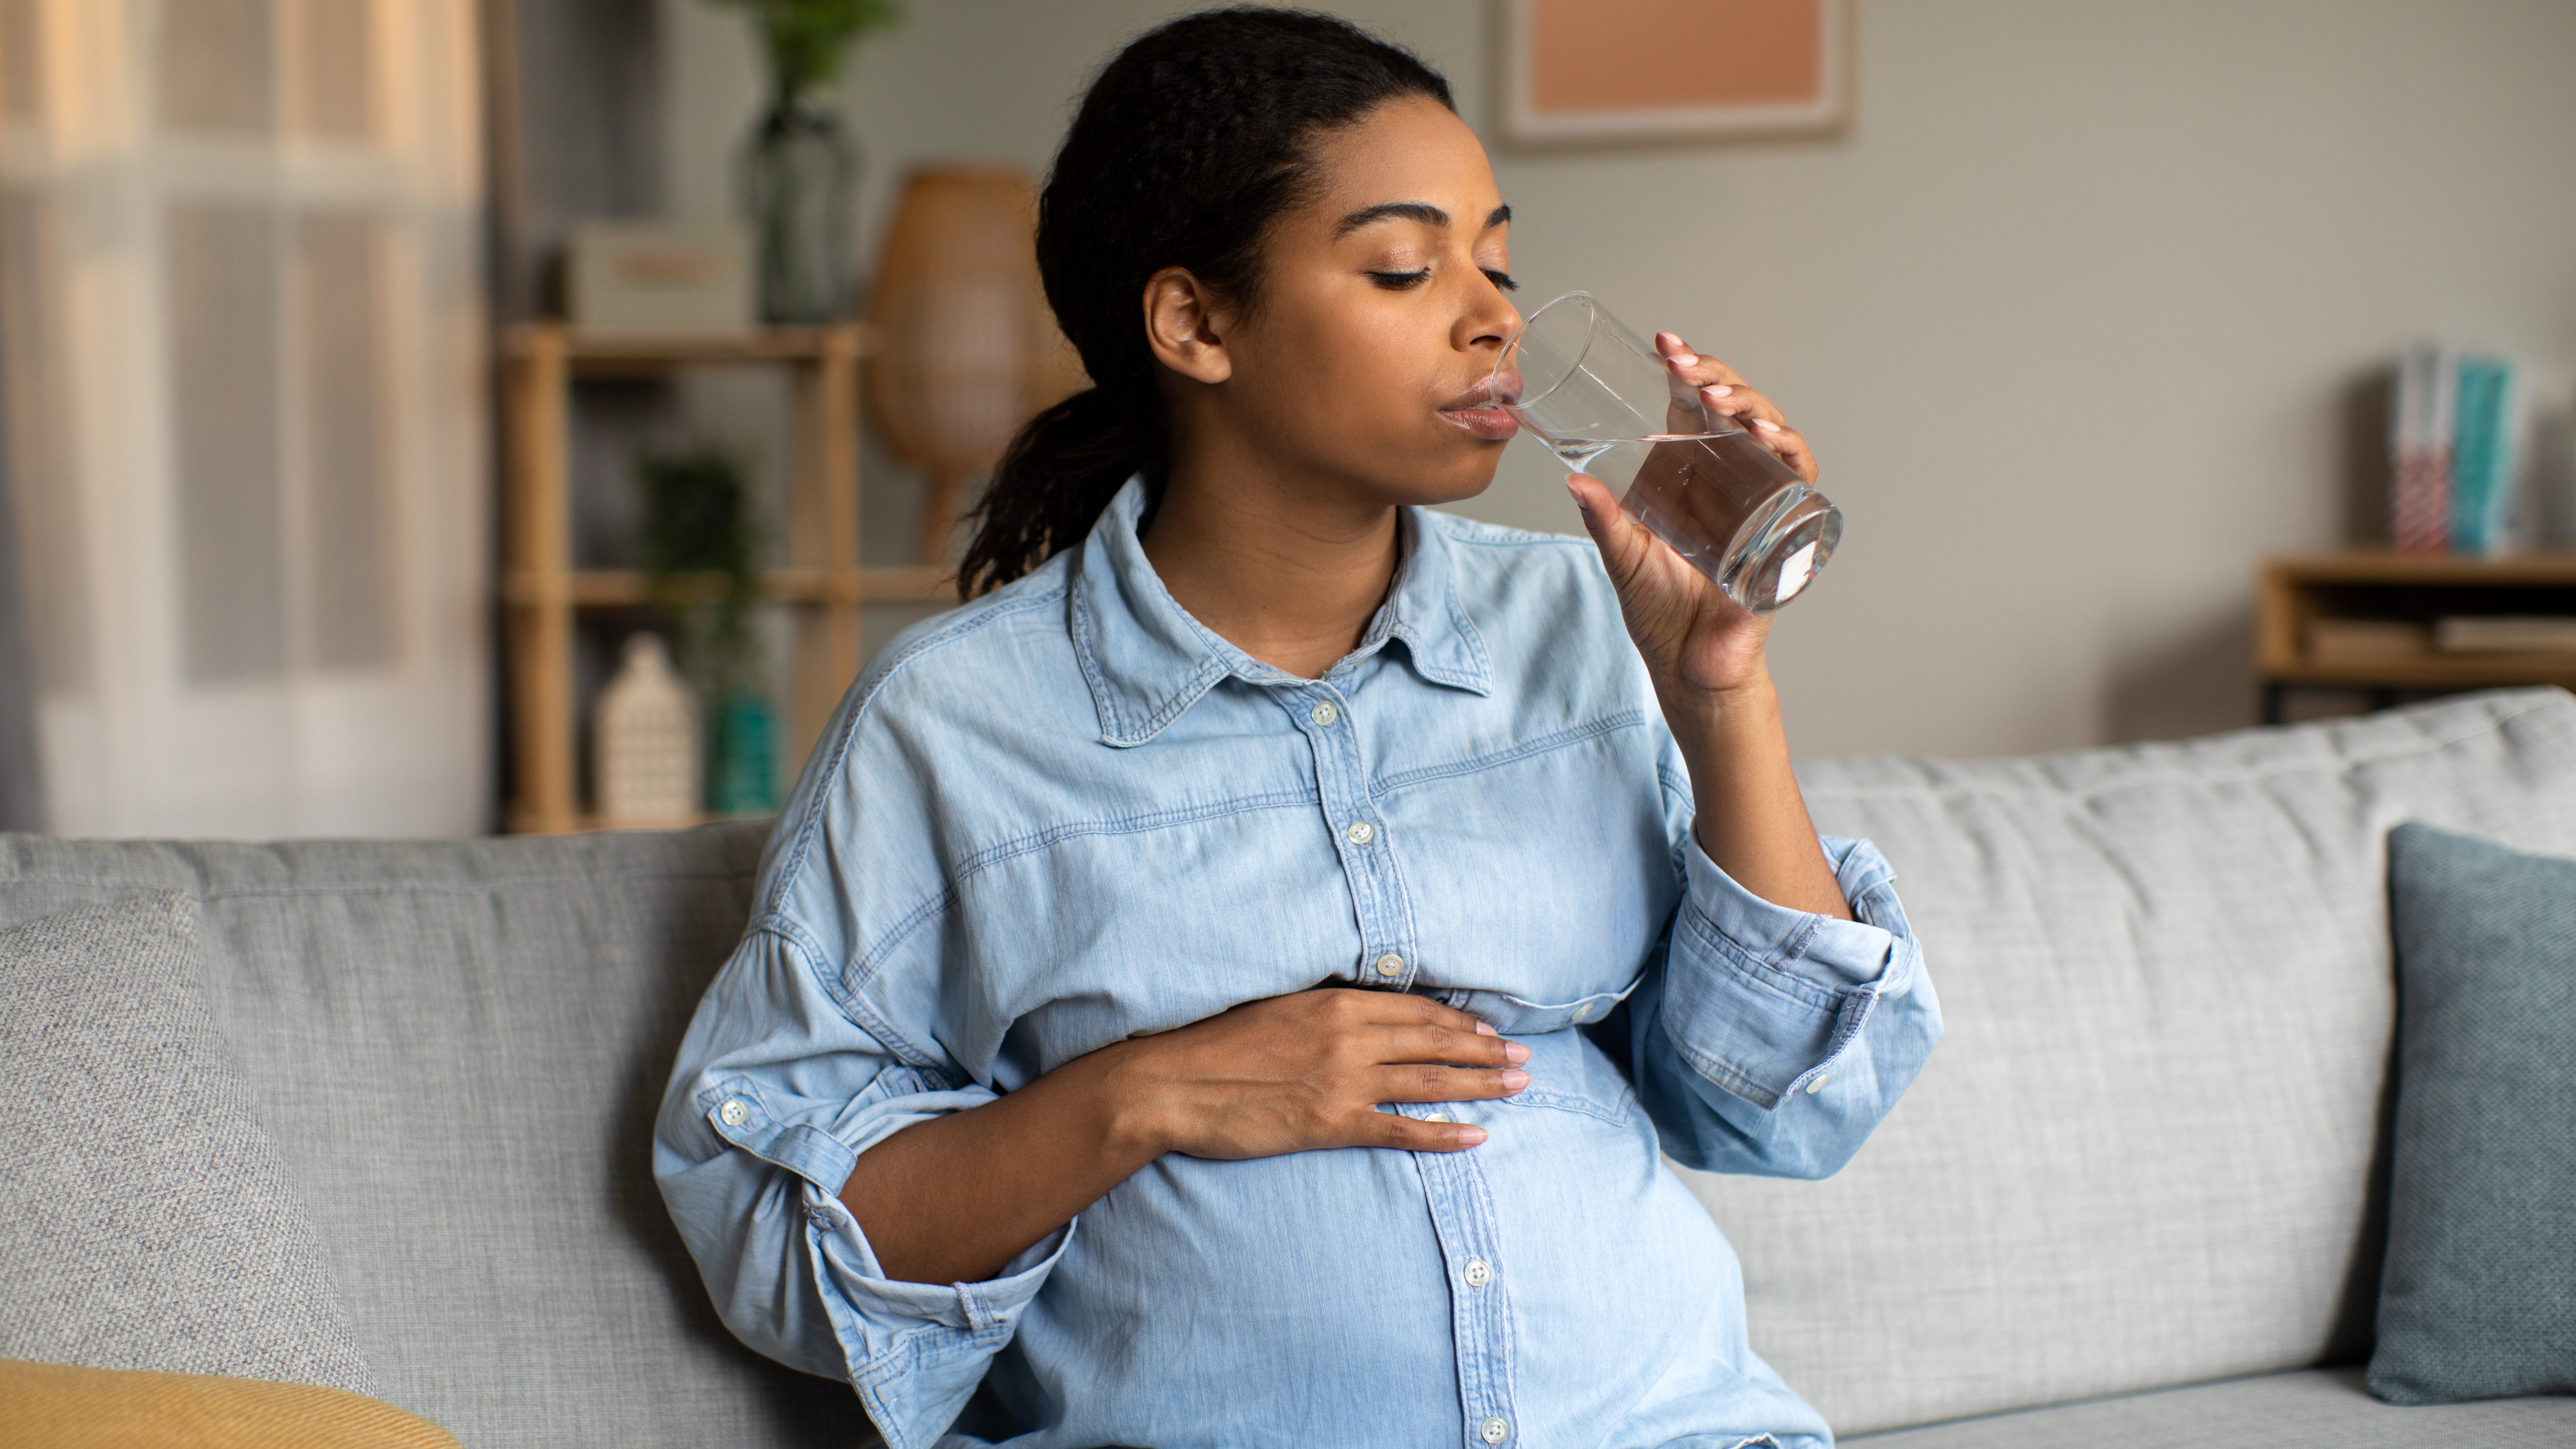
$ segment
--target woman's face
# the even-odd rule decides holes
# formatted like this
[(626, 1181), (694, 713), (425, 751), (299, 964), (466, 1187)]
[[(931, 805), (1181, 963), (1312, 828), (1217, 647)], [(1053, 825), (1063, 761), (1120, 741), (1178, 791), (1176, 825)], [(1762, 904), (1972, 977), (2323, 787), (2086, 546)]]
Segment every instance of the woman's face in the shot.
[(1481, 393), (1500, 350), (1521, 319), (1508, 296), (1508, 218), (1481, 144), (1452, 112), (1426, 97), (1385, 104), (1357, 125), (1328, 133), (1316, 148), (1318, 195), (1275, 223), (1265, 249), (1258, 306), (1225, 337), (1229, 371), (1218, 408), (1266, 457), (1375, 501), (1428, 504), (1470, 498), (1490, 485), (1513, 423)]

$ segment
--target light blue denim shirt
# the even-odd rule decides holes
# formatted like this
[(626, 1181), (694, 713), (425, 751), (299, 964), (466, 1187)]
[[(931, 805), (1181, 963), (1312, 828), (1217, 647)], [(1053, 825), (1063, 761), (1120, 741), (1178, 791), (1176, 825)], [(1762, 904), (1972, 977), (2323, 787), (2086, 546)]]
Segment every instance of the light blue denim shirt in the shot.
[[(843, 702), (770, 840), (747, 934), (697, 1010), (657, 1125), (656, 1176), (724, 1319), (750, 1345), (790, 1365), (850, 1382), (892, 1449), (968, 1446), (1643, 1446), (1826, 1445), (1828, 1427), (1748, 1346), (1738, 1262), (1706, 1212), (1658, 1156), (1713, 1170), (1818, 1177), (1845, 1163), (1917, 1073), (1941, 1031), (1937, 1003), (1879, 852), (1863, 841), (1822, 838), (1857, 922), (1786, 910), (1747, 893), (1697, 848), (1687, 778), (1591, 543), (1407, 511), (1403, 564), (1361, 646), (1316, 681), (1260, 664), (1189, 617), (1166, 592), (1136, 537), (1143, 485), (1131, 481), (1085, 541), (1014, 584), (927, 622), (888, 647)], [(1476, 1014), (1530, 1048), (1531, 1086), (1507, 1100), (1387, 1108), (1480, 1123), (1490, 1139), (1455, 1155), (1349, 1148), (1234, 1162), (1165, 1155), (986, 1281), (937, 1286), (890, 1280), (837, 1194), (859, 1153), (908, 1124), (975, 1106), (1103, 1045), (1326, 983), (1425, 993)]]

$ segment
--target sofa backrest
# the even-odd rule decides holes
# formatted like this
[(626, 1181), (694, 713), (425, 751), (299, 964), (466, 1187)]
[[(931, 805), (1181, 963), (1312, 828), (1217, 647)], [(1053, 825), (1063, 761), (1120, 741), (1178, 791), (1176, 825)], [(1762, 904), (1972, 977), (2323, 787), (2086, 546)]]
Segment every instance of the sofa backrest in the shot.
[(181, 890), (200, 901), (199, 946), (216, 1017), (324, 1241), (383, 1397), (448, 1427), (465, 1445), (799, 1446), (874, 1442), (849, 1388), (784, 1369), (744, 1349), (718, 1321), (649, 1175), (650, 1127), (682, 1030), (746, 920), (761, 826), (668, 833), (449, 843), (161, 844), (0, 837), (0, 926), (144, 891)]
[(1872, 838), (1888, 858), (1944, 1008), (1948, 1033), (1922, 1076), (1850, 1167), (1821, 1184), (1685, 1175), (1742, 1253), (1753, 1343), (1845, 1433), (2365, 1356), (2382, 1242), (2395, 991), (2384, 886), (2386, 832), (2407, 818), (2545, 853), (2576, 856), (2576, 696), (2550, 689), (2487, 693), (2349, 721), (1991, 763), (1853, 759), (1801, 769), (1819, 828)]

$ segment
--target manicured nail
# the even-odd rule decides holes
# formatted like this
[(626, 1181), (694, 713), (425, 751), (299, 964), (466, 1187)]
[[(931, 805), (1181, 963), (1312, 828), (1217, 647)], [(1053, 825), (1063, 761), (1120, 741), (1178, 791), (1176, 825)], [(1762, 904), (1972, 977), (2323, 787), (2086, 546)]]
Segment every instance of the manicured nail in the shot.
[(1659, 331), (1656, 335), (1656, 340), (1659, 346), (1666, 346), (1677, 349), (1682, 348), (1684, 344), (1677, 334), (1666, 331)]
[(1464, 1146), (1471, 1147), (1482, 1144), (1487, 1138), (1486, 1130), (1474, 1125), (1460, 1125), (1455, 1131), (1455, 1139)]
[(1776, 433), (1782, 430), (1779, 425), (1765, 420), (1756, 418), (1751, 420), (1753, 426), (1763, 431)]
[(1731, 394), (1733, 390), (1730, 385), (1718, 384), (1705, 385), (1701, 390), (1704, 395), (1713, 398), (1722, 398)]
[(1699, 365), (1700, 359), (1696, 354), (1683, 350), (1672, 355), (1670, 359), (1675, 365), (1685, 368), (1693, 367)]
[(1504, 1049), (1507, 1061), (1516, 1064), (1526, 1061), (1531, 1054), (1529, 1048), (1519, 1042), (1504, 1042)]
[(1479, 1021), (1476, 1026), (1477, 1033), (1482, 1035), (1493, 1036), (1498, 1034), (1490, 1024)]
[(1504, 1070), (1500, 1077), (1500, 1082), (1508, 1092), (1516, 1092), (1527, 1086), (1531, 1079), (1527, 1072), (1516, 1068)]

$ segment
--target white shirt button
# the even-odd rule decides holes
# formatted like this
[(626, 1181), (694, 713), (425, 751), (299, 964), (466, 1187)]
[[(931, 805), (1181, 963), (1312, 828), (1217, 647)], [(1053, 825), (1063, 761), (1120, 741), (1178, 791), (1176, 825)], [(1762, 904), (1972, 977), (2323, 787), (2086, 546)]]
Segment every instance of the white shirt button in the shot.
[(1377, 974), (1384, 978), (1393, 978), (1401, 975), (1405, 968), (1404, 958), (1394, 953), (1386, 953), (1375, 959), (1373, 966)]
[(1498, 1415), (1484, 1419), (1479, 1428), (1479, 1436), (1486, 1444), (1499, 1444), (1509, 1436), (1509, 1426), (1506, 1420)]
[(1481, 1258), (1471, 1258), (1464, 1267), (1463, 1274), (1464, 1281), (1471, 1287), (1480, 1288), (1487, 1285), (1491, 1280), (1493, 1275), (1489, 1264)]
[(1332, 702), (1327, 700), (1316, 703), (1310, 711), (1310, 718), (1316, 726), (1329, 728), (1338, 720), (1338, 707)]
[(1805, 1090), (1809, 1095), (1816, 1094), (1829, 1082), (1829, 1074), (1820, 1074), (1810, 1081)]
[(725, 1126), (740, 1127), (747, 1122), (749, 1115), (748, 1109), (740, 1099), (729, 1099), (722, 1104), (718, 1111), (718, 1117)]
[(1453, 1120), (1446, 1113), (1429, 1113), (1422, 1120), (1435, 1123), (1448, 1123)]
[(1368, 821), (1360, 820), (1350, 823), (1345, 832), (1346, 839), (1354, 846), (1367, 846), (1375, 836), (1374, 826)]

